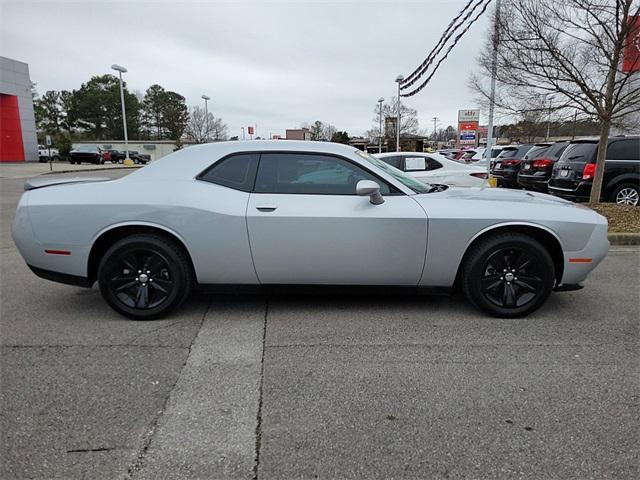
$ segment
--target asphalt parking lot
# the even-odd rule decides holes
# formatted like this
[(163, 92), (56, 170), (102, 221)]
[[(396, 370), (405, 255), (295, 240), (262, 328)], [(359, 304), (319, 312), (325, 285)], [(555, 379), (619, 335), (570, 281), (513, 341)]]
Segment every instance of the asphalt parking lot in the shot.
[[(135, 323), (118, 316), (103, 302), (97, 291), (56, 284), (35, 277), (22, 261), (11, 240), (10, 224), (25, 178), (1, 178), (1, 224), (0, 333), (2, 355), (0, 384), (1, 478), (122, 478), (145, 479), (169, 478), (274, 479), (307, 478), (640, 478), (640, 381), (640, 249), (614, 247), (581, 291), (554, 294), (543, 308), (527, 319), (505, 320), (484, 317), (458, 297), (312, 297), (196, 296), (168, 320)], [(124, 175), (127, 170), (104, 171), (109, 176)]]

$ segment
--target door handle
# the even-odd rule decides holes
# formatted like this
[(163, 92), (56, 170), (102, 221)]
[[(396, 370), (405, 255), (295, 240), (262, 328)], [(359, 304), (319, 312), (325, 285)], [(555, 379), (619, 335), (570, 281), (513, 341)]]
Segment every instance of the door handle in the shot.
[(272, 212), (276, 210), (277, 208), (277, 206), (273, 205), (262, 205), (260, 206), (256, 206), (256, 209), (262, 212)]

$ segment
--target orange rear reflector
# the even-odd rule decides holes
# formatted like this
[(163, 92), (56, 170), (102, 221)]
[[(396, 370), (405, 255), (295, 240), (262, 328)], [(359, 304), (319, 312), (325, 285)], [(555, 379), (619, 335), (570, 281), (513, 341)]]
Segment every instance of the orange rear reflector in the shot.
[(592, 262), (592, 258), (570, 258), (569, 261), (569, 263), (590, 263)]
[(56, 250), (45, 249), (45, 253), (49, 254), (60, 255), (70, 255), (70, 251)]

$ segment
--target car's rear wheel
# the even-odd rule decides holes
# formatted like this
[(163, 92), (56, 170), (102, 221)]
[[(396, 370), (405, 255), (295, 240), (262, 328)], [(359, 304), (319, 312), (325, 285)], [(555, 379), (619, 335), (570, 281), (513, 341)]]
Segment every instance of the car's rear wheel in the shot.
[(514, 232), (492, 235), (479, 241), (464, 259), (461, 279), (463, 291), (469, 300), (478, 307), (491, 315), (504, 318), (514, 318), (526, 316), (534, 311), (544, 303), (552, 291), (555, 281), (555, 272), (553, 260), (547, 250), (536, 240), (526, 235)]
[(631, 183), (627, 183), (618, 186), (613, 190), (612, 200), (616, 202), (617, 204), (626, 205), (638, 206), (640, 203), (640, 189), (638, 186)]
[(118, 312), (127, 317), (138, 320), (147, 320), (156, 319), (166, 315), (176, 308), (188, 297), (193, 283), (190, 262), (184, 250), (175, 242), (165, 237), (148, 234), (137, 234), (125, 238), (115, 243), (104, 255), (98, 268), (98, 280), (101, 293), (109, 305)]

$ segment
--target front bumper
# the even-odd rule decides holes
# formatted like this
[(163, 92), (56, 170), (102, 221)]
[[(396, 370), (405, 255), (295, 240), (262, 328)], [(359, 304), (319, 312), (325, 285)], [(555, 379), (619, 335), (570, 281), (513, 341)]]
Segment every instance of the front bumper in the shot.
[(609, 248), (608, 233), (608, 227), (607, 223), (596, 224), (591, 236), (583, 249), (579, 251), (564, 251), (564, 270), (560, 287), (564, 285), (571, 285), (578, 284), (584, 281), (588, 275), (606, 256)]

